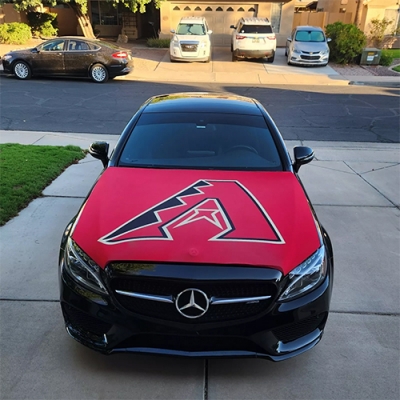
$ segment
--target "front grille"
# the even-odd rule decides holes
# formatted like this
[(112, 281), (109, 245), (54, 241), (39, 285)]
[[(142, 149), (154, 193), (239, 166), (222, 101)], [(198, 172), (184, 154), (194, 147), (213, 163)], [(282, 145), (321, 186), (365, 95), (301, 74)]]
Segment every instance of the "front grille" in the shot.
[(225, 321), (240, 319), (259, 314), (266, 310), (271, 303), (271, 299), (261, 301), (247, 304), (243, 303), (223, 304), (217, 305), (210, 304), (208, 311), (202, 316), (193, 320), (186, 318), (179, 313), (174, 303), (166, 303), (150, 300), (141, 299), (118, 294), (116, 290), (163, 296), (172, 296), (174, 300), (179, 293), (188, 288), (195, 288), (205, 292), (209, 299), (212, 297), (225, 298), (235, 298), (265, 296), (269, 295), (272, 299), (275, 295), (276, 290), (274, 285), (267, 282), (248, 282), (226, 281), (201, 282), (167, 279), (141, 278), (137, 277), (133, 279), (125, 278), (117, 278), (111, 279), (111, 286), (115, 296), (118, 301), (123, 307), (132, 312), (142, 315), (170, 321), (190, 323), (199, 323)]
[(198, 50), (198, 45), (196, 44), (189, 44), (181, 43), (181, 50), (184, 52), (197, 52)]
[(282, 342), (291, 342), (312, 332), (319, 327), (326, 321), (327, 315), (325, 312), (316, 316), (310, 317), (283, 327), (275, 329), (272, 331), (278, 340)]
[(108, 332), (112, 325), (106, 322), (100, 320), (78, 310), (74, 308), (64, 304), (63, 307), (63, 313), (67, 323), (71, 324), (73, 328), (79, 331), (89, 332), (90, 333), (101, 336)]
[(305, 60), (319, 60), (320, 58), (320, 56), (319, 55), (315, 56), (307, 55), (301, 55), (301, 58)]

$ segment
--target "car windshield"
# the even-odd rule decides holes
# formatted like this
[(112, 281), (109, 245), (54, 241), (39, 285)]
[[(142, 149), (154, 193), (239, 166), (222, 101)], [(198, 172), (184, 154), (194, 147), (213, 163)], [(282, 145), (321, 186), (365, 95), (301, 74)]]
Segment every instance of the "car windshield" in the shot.
[(272, 33), (272, 29), (270, 25), (243, 25), (241, 29), (240, 28), (240, 33), (254, 34), (258, 33), (259, 34), (268, 34)]
[(122, 152), (119, 162), (119, 166), (146, 167), (241, 170), (268, 170), (279, 171), (283, 169), (277, 148), (265, 121), (262, 116), (207, 113), (188, 113), (147, 113), (142, 115), (133, 130)]
[(322, 31), (298, 31), (296, 34), (295, 40), (299, 42), (323, 42), (325, 41), (325, 37)]
[(180, 35), (204, 35), (206, 34), (206, 30), (203, 24), (179, 24), (177, 28), (177, 29), (176, 33)]

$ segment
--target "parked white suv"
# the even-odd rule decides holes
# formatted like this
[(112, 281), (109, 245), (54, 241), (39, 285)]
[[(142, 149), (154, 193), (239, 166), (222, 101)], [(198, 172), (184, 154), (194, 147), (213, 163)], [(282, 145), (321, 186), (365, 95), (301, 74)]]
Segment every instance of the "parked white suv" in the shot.
[(180, 20), (176, 30), (170, 30), (174, 34), (170, 44), (170, 58), (171, 62), (176, 61), (197, 61), (210, 62), (211, 58), (211, 40), (210, 36), (212, 32), (209, 28), (206, 19), (203, 17), (185, 17)]
[(254, 17), (252, 18), (241, 18), (238, 22), (236, 26), (229, 26), (233, 29), (231, 47), (232, 55), (232, 61), (236, 61), (240, 58), (262, 58), (267, 57), (267, 62), (272, 63), (274, 60), (276, 49), (276, 37), (272, 29), (272, 26), (267, 18), (260, 18)]

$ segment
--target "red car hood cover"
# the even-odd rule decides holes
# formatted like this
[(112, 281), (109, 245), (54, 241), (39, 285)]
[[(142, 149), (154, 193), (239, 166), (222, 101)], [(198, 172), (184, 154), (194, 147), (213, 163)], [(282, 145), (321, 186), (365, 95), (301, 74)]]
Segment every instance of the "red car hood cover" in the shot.
[(153, 169), (109, 167), (101, 176), (77, 218), (72, 237), (81, 248), (103, 269), (110, 261), (129, 261), (244, 265), (275, 268), (286, 274), (311, 255), (320, 245), (320, 239), (310, 207), (300, 184), (292, 172), (254, 172)]

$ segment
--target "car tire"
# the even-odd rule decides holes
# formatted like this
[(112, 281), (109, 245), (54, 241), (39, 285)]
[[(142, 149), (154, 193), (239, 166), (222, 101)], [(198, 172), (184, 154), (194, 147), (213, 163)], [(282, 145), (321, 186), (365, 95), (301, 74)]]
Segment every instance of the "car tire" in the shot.
[(233, 52), (233, 44), (231, 42), (230, 50), (231, 48), (231, 52)]
[(232, 54), (232, 62), (237, 62), (238, 61), (238, 57), (236, 56), (234, 52)]
[(288, 56), (287, 48), (285, 48), (285, 56)]
[(93, 81), (97, 83), (106, 83), (109, 78), (108, 72), (105, 66), (101, 64), (98, 63), (93, 65), (90, 70), (90, 76)]
[(275, 54), (274, 52), (273, 55), (271, 57), (267, 58), (267, 62), (269, 63), (273, 63), (274, 62)]
[(25, 80), (30, 79), (32, 75), (31, 69), (29, 65), (26, 62), (22, 61), (16, 61), (13, 66), (13, 72), (18, 79)]

